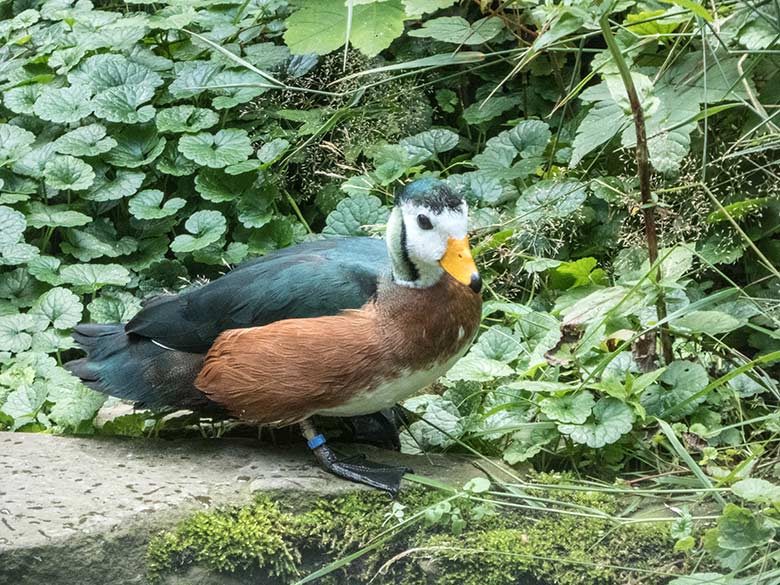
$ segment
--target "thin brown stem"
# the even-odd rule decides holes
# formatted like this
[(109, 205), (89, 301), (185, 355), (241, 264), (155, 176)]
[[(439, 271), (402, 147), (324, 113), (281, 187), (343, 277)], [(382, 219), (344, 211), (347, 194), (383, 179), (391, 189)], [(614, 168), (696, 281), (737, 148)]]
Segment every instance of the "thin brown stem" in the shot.
[[(661, 274), (660, 265), (655, 266), (658, 259), (658, 243), (655, 213), (655, 203), (652, 197), (650, 185), (651, 172), (644, 114), (630, 71), (611, 30), (609, 24), (607, 11), (600, 21), (600, 25), (609, 50), (619, 70), (630, 104), (634, 121), (636, 136), (636, 154), (637, 172), (639, 180), (646, 239), (650, 265), (656, 272), (656, 280), (660, 280)], [(674, 359), (672, 348), (672, 340), (667, 326), (663, 325), (660, 329), (660, 339), (664, 362), (668, 364)], [(665, 321), (667, 314), (664, 293), (660, 291), (656, 305), (658, 321)]]

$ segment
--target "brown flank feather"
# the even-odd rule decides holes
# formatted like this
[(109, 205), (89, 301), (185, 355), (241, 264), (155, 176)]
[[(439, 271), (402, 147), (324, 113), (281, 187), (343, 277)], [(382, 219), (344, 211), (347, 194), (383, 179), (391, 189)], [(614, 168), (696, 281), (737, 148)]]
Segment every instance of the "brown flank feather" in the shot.
[(241, 419), (269, 424), (282, 425), (297, 422), (319, 411), (344, 404), (361, 391), (369, 390), (384, 381), (392, 380), (403, 372), (424, 370), (448, 360), (470, 343), (476, 333), (481, 313), (481, 297), (446, 274), (437, 284), (425, 289), (403, 287), (390, 282), (381, 284), (376, 298), (359, 309), (345, 311), (336, 316), (283, 320), (261, 327), (231, 330), (222, 333), (211, 348), (195, 383), (196, 387)]

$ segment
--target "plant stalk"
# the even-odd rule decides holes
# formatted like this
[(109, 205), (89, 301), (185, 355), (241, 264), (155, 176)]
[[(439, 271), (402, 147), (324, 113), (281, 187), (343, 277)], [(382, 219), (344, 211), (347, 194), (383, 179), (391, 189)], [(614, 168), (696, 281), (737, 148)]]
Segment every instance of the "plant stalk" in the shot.
[[(650, 166), (644, 113), (629, 69), (612, 32), (608, 22), (609, 12), (605, 12), (600, 21), (600, 26), (608, 48), (617, 66), (629, 100), (634, 121), (636, 136), (636, 159), (642, 205), (649, 262), (652, 268), (656, 270), (656, 281), (661, 279), (660, 263), (656, 266), (658, 258), (658, 243), (655, 213), (655, 205), (651, 195), (650, 182)], [(672, 340), (667, 326), (663, 324), (660, 328), (660, 340), (664, 362), (668, 364), (673, 361)], [(660, 290), (656, 306), (658, 321), (664, 321), (667, 315), (664, 293)]]

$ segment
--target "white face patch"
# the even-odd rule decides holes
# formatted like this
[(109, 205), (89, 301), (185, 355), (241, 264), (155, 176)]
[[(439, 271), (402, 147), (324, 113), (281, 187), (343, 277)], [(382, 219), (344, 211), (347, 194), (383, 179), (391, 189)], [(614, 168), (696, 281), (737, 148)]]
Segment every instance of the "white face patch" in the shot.
[[(468, 206), (464, 200), (457, 209), (445, 207), (438, 213), (425, 206), (406, 201), (400, 209), (406, 232), (406, 248), (409, 258), (413, 262), (420, 274), (418, 286), (429, 286), (437, 281), (441, 277), (442, 271), (439, 262), (444, 255), (450, 238), (461, 240), (467, 236), (468, 214)], [(424, 229), (423, 225), (428, 225), (422, 217), (426, 217), (433, 229)]]

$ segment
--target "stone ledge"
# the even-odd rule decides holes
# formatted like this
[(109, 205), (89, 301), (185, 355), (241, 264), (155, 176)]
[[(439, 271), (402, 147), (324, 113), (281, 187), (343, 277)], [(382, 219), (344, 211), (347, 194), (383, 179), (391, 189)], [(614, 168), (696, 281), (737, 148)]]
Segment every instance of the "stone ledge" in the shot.
[[(321, 497), (365, 488), (339, 479), (319, 469), (305, 447), (275, 446), (249, 439), (169, 440), (64, 437), (38, 434), (0, 433), (0, 585), (39, 585), (140, 584), (145, 582), (145, 547), (152, 532), (171, 527), (191, 513), (224, 504), (247, 504), (255, 492), (285, 493), (291, 497)], [(408, 456), (360, 445), (353, 448), (375, 460), (413, 468), (416, 473), (458, 486), (481, 474), (466, 458), (437, 455), (426, 457)]]

